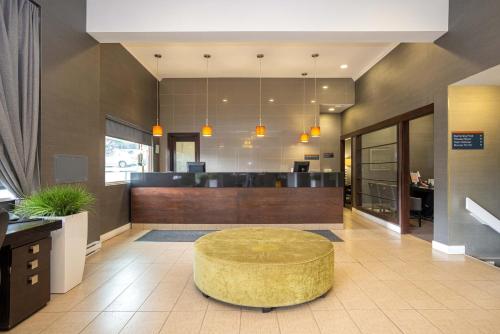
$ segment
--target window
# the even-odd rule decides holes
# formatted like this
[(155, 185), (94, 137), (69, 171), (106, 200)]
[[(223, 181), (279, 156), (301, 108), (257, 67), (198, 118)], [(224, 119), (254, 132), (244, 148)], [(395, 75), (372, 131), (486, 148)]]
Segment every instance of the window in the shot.
[(105, 156), (105, 183), (124, 182), (130, 180), (130, 173), (135, 172), (149, 172), (153, 171), (152, 162), (153, 162), (152, 141), (152, 135), (132, 125), (112, 119), (106, 119)]
[(116, 138), (106, 136), (105, 155), (105, 179), (106, 183), (125, 181), (130, 180), (130, 172), (148, 172), (152, 171), (151, 164), (151, 146), (136, 143)]
[(6, 187), (5, 188), (1, 182), (0, 183), (0, 202), (3, 201), (11, 200), (15, 199), (15, 197)]

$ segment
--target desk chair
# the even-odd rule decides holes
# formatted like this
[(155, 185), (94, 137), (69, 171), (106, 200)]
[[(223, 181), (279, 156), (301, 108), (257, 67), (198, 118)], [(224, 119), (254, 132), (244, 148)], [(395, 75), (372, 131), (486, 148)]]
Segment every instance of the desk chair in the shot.
[(422, 199), (420, 198), (414, 197), (410, 197), (410, 212), (416, 212), (418, 216), (419, 226), (420, 227), (421, 227), (422, 215)]

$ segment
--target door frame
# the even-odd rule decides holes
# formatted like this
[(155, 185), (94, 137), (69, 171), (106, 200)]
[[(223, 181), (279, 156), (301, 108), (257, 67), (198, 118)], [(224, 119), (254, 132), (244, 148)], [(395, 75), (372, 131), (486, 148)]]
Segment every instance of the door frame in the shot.
[(169, 153), (169, 171), (175, 171), (175, 160), (176, 142), (195, 142), (195, 162), (200, 162), (200, 134), (195, 132), (193, 133), (181, 132), (183, 133), (168, 133), (167, 142)]
[[(342, 177), (343, 187), (343, 207), (350, 209), (352, 209), (353, 205), (353, 173), (352, 169), (353, 151), (353, 142), (352, 138), (345, 138), (340, 140), (340, 169)], [(346, 205), (345, 198), (345, 182), (346, 178), (345, 169), (345, 144), (346, 140), (351, 140), (351, 148), (350, 152), (351, 156), (351, 178), (350, 182), (351, 186), (351, 203), (350, 205)]]
[[(352, 207), (364, 212), (363, 208), (359, 207), (360, 201), (357, 194), (358, 188), (360, 187), (359, 180), (360, 171), (357, 165), (361, 148), (361, 135), (392, 126), (397, 126), (398, 136), (398, 221), (397, 223), (401, 230), (401, 234), (409, 233), (409, 204), (410, 198), (409, 175), (410, 171), (409, 158), (409, 121), (428, 115), (434, 114), (434, 103), (430, 104), (388, 119), (361, 129), (345, 134), (341, 136), (341, 142), (348, 138), (352, 138), (351, 148), (353, 149), (352, 155), (354, 168), (351, 169), (352, 177), (353, 194)], [(376, 216), (371, 212), (366, 213)], [(356, 159), (356, 166), (354, 163)]]

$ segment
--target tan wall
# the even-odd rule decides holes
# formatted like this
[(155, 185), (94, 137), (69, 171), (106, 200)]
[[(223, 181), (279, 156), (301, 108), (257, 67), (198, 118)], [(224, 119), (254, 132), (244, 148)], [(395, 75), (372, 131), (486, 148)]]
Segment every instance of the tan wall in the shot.
[[(302, 119), (303, 83), (302, 79), (265, 78), (262, 82), (263, 123), (267, 128), (267, 135), (263, 138), (255, 138), (255, 127), (258, 123), (259, 105), (258, 78), (214, 78), (209, 81), (209, 120), (214, 129), (214, 137), (201, 139), (201, 161), (207, 161), (207, 171), (229, 172), (242, 171), (289, 171), (295, 160), (304, 160), (304, 154), (320, 154), (322, 149), (334, 152), (337, 157), (340, 132), (340, 121), (338, 117), (324, 118), (325, 123), (321, 124), (324, 138), (311, 139), (308, 144), (299, 143), (298, 139), (302, 129)], [(164, 79), (161, 83), (161, 123), (168, 132), (199, 132), (205, 120), (205, 79), (200, 78), (192, 79)], [(328, 84), (328, 90), (318, 89), (318, 99), (320, 104), (349, 104), (354, 102), (354, 87), (352, 79), (318, 79), (318, 88)], [(307, 130), (314, 121), (315, 108), (308, 102), (304, 118)], [(322, 163), (327, 168), (338, 167), (338, 161), (318, 161), (311, 161), (311, 170), (319, 171)], [(166, 170), (168, 155), (165, 136), (162, 140), (162, 159), (161, 170)], [(313, 98), (313, 79), (307, 79), (307, 102)], [(275, 103), (268, 103), (269, 98), (273, 98)], [(224, 98), (228, 99), (227, 103), (221, 102)]]
[[(472, 255), (478, 254), (482, 257), (497, 257), (500, 252), (500, 237), (495, 231), (481, 224), (471, 217), (464, 209), (465, 197), (469, 197), (497, 217), (500, 217), (499, 196), (500, 190), (500, 86), (450, 86), (449, 93), (449, 149), (449, 171), (451, 198), (450, 204), (453, 215), (452, 219), (466, 222), (465, 242)], [(484, 131), (484, 150), (451, 150), (451, 131)]]

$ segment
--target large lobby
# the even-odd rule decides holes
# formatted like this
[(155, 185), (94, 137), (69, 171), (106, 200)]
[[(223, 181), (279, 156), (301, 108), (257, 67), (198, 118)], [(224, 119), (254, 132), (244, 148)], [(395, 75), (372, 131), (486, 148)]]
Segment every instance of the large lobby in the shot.
[(500, 132), (500, 2), (487, 0), (479, 4), (467, 0), (377, 1), (314, 0), (266, 1), (49, 0), (0, 0), (0, 330), (9, 333), (148, 333), (189, 334), (274, 333), (278, 334), (379, 333), (500, 333)]

